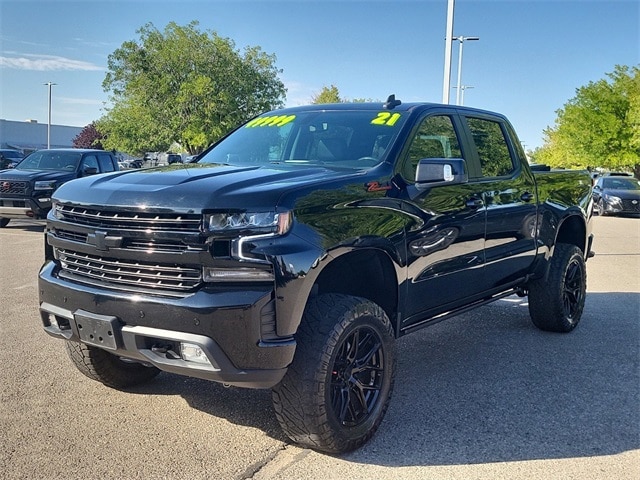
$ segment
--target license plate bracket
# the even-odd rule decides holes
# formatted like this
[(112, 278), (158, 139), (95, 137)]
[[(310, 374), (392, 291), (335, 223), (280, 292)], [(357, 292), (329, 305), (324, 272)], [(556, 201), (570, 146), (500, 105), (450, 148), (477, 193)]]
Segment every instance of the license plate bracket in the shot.
[(117, 350), (120, 326), (118, 318), (113, 316), (108, 316), (95, 314), (81, 310), (79, 310), (74, 313), (74, 321), (80, 340), (84, 343), (106, 349), (111, 350)]

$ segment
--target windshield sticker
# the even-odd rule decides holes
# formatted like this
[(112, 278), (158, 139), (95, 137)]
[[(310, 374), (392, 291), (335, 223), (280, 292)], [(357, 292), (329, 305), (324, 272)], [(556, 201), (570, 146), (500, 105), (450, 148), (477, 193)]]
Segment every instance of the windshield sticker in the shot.
[(371, 124), (376, 125), (394, 126), (395, 124), (401, 116), (399, 113), (383, 112), (379, 112), (375, 118), (371, 122)]
[(293, 121), (297, 117), (294, 115), (273, 115), (271, 116), (260, 117), (252, 120), (246, 124), (246, 128), (256, 127), (260, 127), (275, 126), (280, 127), (285, 125)]

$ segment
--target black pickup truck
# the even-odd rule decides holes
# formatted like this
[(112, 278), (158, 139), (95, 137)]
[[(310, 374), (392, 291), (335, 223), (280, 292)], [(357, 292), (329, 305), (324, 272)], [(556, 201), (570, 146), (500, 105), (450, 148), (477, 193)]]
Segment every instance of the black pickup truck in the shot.
[(24, 159), (14, 168), (0, 171), (0, 228), (7, 226), (12, 218), (25, 218), (44, 219), (51, 207), (51, 195), (59, 186), (70, 180), (99, 173), (118, 171), (118, 164), (114, 155), (110, 152), (101, 150), (83, 149), (49, 149), (35, 151)]
[(71, 360), (82, 373), (113, 388), (125, 388), (152, 379), (160, 370), (242, 387), (271, 388), (275, 413), (286, 434), (301, 445), (329, 452), (345, 452), (359, 447), (374, 434), (387, 408), (394, 383), (394, 339), (452, 316), (512, 294), (528, 296), (530, 315), (537, 328), (566, 333), (578, 325), (585, 301), (586, 281), (585, 263), (591, 252), (592, 182), (588, 172), (532, 172), (511, 124), (500, 114), (468, 108), (426, 103), (405, 104), (391, 96), (386, 103), (318, 105), (268, 112), (237, 128), (191, 163), (103, 175), (71, 182), (56, 190), (46, 226), (45, 262), (39, 274), (40, 310), (45, 332), (64, 341)]

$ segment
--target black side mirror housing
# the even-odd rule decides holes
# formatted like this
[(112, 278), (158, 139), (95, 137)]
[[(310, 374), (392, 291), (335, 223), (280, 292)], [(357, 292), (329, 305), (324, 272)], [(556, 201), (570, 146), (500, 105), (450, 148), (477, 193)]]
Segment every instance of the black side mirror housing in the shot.
[(450, 185), (468, 183), (468, 176), (464, 159), (458, 158), (426, 158), (420, 160), (417, 167), (415, 180), (417, 188), (423, 189), (441, 185)]
[(85, 167), (82, 173), (83, 173), (83, 176), (87, 176), (96, 174), (98, 173), (98, 169), (95, 167)]

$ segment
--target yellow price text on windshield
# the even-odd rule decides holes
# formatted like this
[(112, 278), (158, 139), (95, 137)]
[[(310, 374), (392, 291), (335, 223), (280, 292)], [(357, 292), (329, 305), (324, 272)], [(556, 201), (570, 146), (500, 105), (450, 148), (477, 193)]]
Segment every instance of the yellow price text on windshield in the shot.
[(270, 115), (272, 116), (259, 117), (248, 122), (245, 126), (246, 128), (259, 127), (275, 126), (280, 127), (286, 125), (292, 121), (297, 117), (294, 115)]
[(399, 113), (383, 112), (379, 112), (375, 118), (371, 122), (371, 124), (376, 125), (394, 126), (395, 124), (401, 116)]

